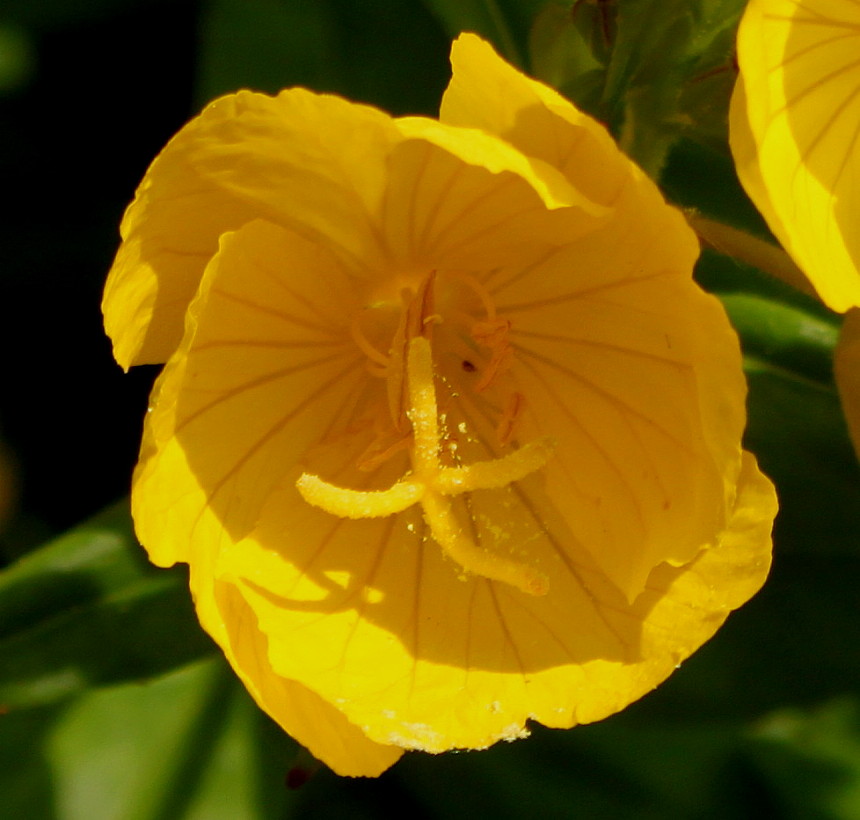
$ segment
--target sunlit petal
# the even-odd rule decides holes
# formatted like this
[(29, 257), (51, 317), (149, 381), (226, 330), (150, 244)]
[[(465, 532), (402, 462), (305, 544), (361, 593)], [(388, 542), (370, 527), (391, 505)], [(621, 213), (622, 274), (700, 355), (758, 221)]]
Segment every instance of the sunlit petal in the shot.
[(742, 78), (733, 98), (730, 117), (732, 149), (740, 179), (779, 240), (807, 275), (825, 303), (838, 312), (860, 304), (860, 235), (855, 227), (860, 206), (860, 4), (852, 0), (750, 0), (739, 30), (737, 54)]
[[(729, 612), (757, 590), (767, 574), (775, 499), (770, 483), (760, 476), (749, 457), (740, 482), (738, 499), (725, 533), (692, 563), (677, 570), (664, 565), (650, 575), (646, 590), (630, 605), (596, 570), (586, 553), (576, 549), (538, 487), (525, 486), (511, 490), (508, 537), (537, 554), (554, 581), (546, 598), (535, 598), (486, 580), (457, 577), (457, 570), (423, 537), (419, 519), (366, 522), (359, 531), (344, 526), (310, 529), (308, 519), (292, 518), (279, 500), (266, 514), (267, 523), (224, 555), (221, 567), (259, 618), (259, 628), (268, 636), (270, 661), (278, 675), (303, 682), (342, 711), (376, 741), (435, 752), (453, 748), (481, 748), (499, 740), (523, 736), (528, 718), (559, 728), (600, 719), (647, 693), (717, 629)], [(284, 531), (318, 532), (316, 542), (282, 546)], [(498, 520), (498, 506), (477, 502), (471, 519), (478, 524), (488, 510)]]
[(406, 141), (392, 151), (382, 224), (393, 264), (481, 271), (520, 260), (525, 264), (541, 247), (565, 244), (601, 225), (608, 211), (571, 184), (557, 170), (541, 160), (528, 158), (498, 137), (470, 128), (452, 128), (424, 118), (406, 118), (395, 121)]
[(121, 229), (123, 241), (107, 282), (103, 304), (106, 329), (114, 342), (116, 359), (123, 365), (164, 362), (179, 343), (184, 315), (208, 260), (217, 249), (219, 235), (259, 216), (312, 236), (323, 235), (345, 263), (366, 269), (378, 254), (369, 214), (377, 210), (382, 193), (386, 147), (400, 138), (390, 118), (374, 109), (299, 89), (290, 89), (275, 97), (245, 91), (217, 100), (175, 136), (149, 169), (124, 217)]
[[(213, 509), (232, 539), (248, 533), (268, 493), (306, 450), (339, 423), (343, 402), (351, 407), (363, 398), (365, 375), (353, 346), (348, 343), (347, 307), (355, 307), (350, 281), (331, 254), (287, 231), (259, 221), (222, 237), (221, 248), (206, 270), (199, 293), (189, 310), (185, 340), (161, 375), (148, 414), (141, 460), (135, 478), (134, 510), (138, 530), (156, 562), (164, 564), (187, 559), (189, 546), (198, 542), (195, 528), (209, 522)], [(199, 539), (217, 549), (218, 541), (211, 532)]]
[(527, 156), (540, 160), (559, 170), (578, 189), (596, 201), (605, 204), (614, 202), (622, 188), (631, 183), (632, 163), (623, 158), (614, 142), (604, 127), (580, 111), (554, 90), (525, 76), (501, 59), (489, 44), (472, 34), (461, 34), (452, 47), (451, 57), (453, 77), (444, 95), (440, 111), (440, 120), (445, 123), (474, 128), (499, 136)]
[[(219, 641), (225, 653), (249, 691), (261, 707), (289, 732), (297, 742), (314, 750), (316, 755), (338, 774), (350, 776), (376, 776), (389, 767), (403, 754), (403, 748), (375, 743), (358, 727), (348, 722), (342, 712), (302, 685), (279, 676), (272, 668), (267, 655), (267, 638), (259, 629), (256, 616), (234, 585), (215, 581), (211, 575), (198, 579), (192, 578), (192, 586), (195, 596), (215, 594), (224, 630), (223, 640)], [(218, 635), (218, 627), (212, 624), (204, 624), (213, 636)]]

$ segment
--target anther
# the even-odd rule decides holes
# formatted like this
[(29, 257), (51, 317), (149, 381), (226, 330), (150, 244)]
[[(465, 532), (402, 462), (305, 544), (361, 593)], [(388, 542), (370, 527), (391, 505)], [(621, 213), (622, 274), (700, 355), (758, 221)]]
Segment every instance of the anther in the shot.
[(495, 431), (500, 445), (507, 445), (513, 438), (524, 409), (525, 402), (525, 398), (522, 393), (515, 391), (510, 394), (501, 417)]

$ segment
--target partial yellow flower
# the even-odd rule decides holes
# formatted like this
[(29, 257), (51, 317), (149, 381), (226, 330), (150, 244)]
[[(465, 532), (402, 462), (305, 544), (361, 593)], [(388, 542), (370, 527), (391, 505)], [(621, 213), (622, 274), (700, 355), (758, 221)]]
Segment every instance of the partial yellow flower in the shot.
[(750, 0), (740, 24), (737, 47), (740, 75), (732, 101), (730, 116), (731, 146), (740, 180), (778, 240), (810, 279), (824, 303), (840, 313), (860, 304), (860, 233), (857, 229), (860, 198), (860, 5), (854, 0)]
[(156, 564), (188, 563), (198, 615), (263, 709), (336, 772), (377, 775), (407, 749), (481, 748), (526, 734), (529, 719), (557, 728), (602, 719), (652, 689), (761, 586), (769, 567), (774, 490), (741, 447), (745, 392), (737, 340), (718, 302), (698, 289), (690, 276), (698, 245), (684, 221), (598, 125), (550, 89), (519, 74), (474, 35), (463, 35), (452, 47), (453, 76), (439, 119), (394, 119), (377, 110), (296, 88), (271, 97), (245, 92), (219, 99), (180, 132), (153, 163), (123, 221), (122, 244), (105, 290), (104, 315), (120, 364), (168, 361), (154, 391), (132, 494), (137, 534)]

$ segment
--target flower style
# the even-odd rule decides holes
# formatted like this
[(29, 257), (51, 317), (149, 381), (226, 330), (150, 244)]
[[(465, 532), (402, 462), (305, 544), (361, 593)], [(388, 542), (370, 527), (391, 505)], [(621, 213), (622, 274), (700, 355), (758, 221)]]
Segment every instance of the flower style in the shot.
[(152, 165), (122, 223), (123, 241), (105, 290), (104, 316), (120, 364), (167, 361), (152, 396), (132, 495), (137, 535), (157, 565), (187, 562), (198, 615), (262, 708), (337, 773), (378, 775), (406, 749), (481, 748), (526, 734), (529, 719), (557, 728), (602, 719), (651, 690), (761, 586), (768, 570), (775, 499), (771, 485), (740, 447), (745, 393), (737, 341), (719, 304), (691, 281), (697, 243), (684, 221), (598, 125), (553, 91), (515, 71), (474, 35), (462, 35), (452, 48), (453, 76), (438, 120), (390, 117), (375, 109), (295, 88), (272, 97), (245, 91), (216, 101), (177, 135)]
[(750, 0), (739, 27), (737, 50), (740, 75), (732, 101), (730, 116), (731, 146), (740, 180), (776, 237), (813, 284), (825, 304), (840, 313), (860, 304), (860, 232), (855, 228), (860, 207), (860, 57), (860, 5), (854, 0)]

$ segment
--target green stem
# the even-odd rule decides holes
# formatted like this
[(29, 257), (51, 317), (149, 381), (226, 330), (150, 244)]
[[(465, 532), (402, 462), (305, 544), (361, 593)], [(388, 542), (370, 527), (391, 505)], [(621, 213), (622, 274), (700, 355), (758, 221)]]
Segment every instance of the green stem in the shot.
[(818, 299), (817, 294), (807, 278), (786, 252), (779, 247), (743, 231), (714, 220), (709, 219), (692, 210), (685, 210), (684, 213), (689, 224), (699, 237), (703, 244), (719, 252), (758, 269), (787, 284), (797, 290)]

